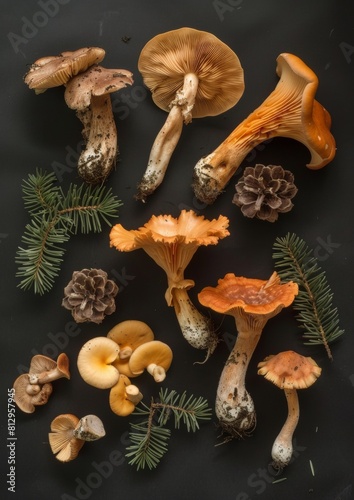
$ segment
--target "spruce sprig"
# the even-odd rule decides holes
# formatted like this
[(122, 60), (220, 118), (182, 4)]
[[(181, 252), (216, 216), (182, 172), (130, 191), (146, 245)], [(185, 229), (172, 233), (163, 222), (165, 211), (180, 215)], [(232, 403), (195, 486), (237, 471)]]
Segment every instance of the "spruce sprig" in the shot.
[(56, 177), (53, 173), (47, 173), (37, 169), (36, 174), (30, 174), (22, 185), (24, 205), (31, 217), (31, 221), (26, 225), (21, 241), (22, 245), (17, 249), (15, 261), (18, 265), (18, 271), (16, 276), (22, 278), (18, 286), (24, 290), (33, 289), (35, 293), (43, 294), (51, 289), (57, 276), (58, 276), (66, 249), (64, 244), (68, 242), (71, 236), (80, 232), (84, 234), (91, 232), (97, 233), (102, 231), (101, 221), (111, 225), (109, 219), (118, 217), (118, 209), (122, 204), (112, 193), (111, 189), (107, 189), (103, 186), (91, 186), (71, 184), (65, 194), (61, 187), (55, 185)]
[(165, 426), (172, 415), (174, 418), (174, 425), (175, 429), (179, 429), (182, 421), (188, 431), (194, 432), (199, 429), (199, 420), (210, 420), (212, 414), (207, 401), (201, 397), (196, 398), (192, 395), (187, 398), (186, 391), (180, 395), (175, 390), (161, 389), (159, 393), (159, 401), (151, 400), (150, 406), (145, 405), (142, 401), (136, 408), (134, 414), (148, 417), (137, 424), (130, 424), (131, 429), (129, 433), (129, 437), (132, 444), (127, 447), (127, 452), (126, 457), (130, 459), (129, 464), (136, 466), (137, 470), (143, 469), (147, 466), (150, 470), (156, 468), (162, 458), (168, 450), (168, 441), (171, 435), (171, 430)]
[(298, 313), (297, 318), (305, 332), (303, 336), (305, 345), (324, 344), (329, 359), (333, 359), (329, 344), (335, 340), (345, 332), (339, 328), (339, 318), (338, 309), (332, 305), (333, 294), (328, 283), (325, 271), (321, 269), (313, 252), (302, 239), (295, 234), (288, 233), (285, 237), (276, 239), (273, 247), (274, 253), (275, 266), (281, 279), (286, 280), (291, 280), (297, 283), (299, 287), (299, 292), (294, 301), (293, 306)]

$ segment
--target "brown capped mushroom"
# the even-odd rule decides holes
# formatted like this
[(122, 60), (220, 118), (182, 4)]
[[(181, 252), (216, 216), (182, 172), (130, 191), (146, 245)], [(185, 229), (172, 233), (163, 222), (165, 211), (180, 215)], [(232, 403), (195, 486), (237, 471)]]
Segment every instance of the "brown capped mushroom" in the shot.
[(138, 188), (137, 199), (144, 201), (162, 182), (171, 157), (181, 135), (183, 124), (189, 124), (193, 118), (218, 115), (228, 110), (238, 102), (244, 90), (243, 70), (237, 56), (230, 48), (211, 33), (185, 27), (157, 35), (144, 46), (139, 57), (138, 66), (145, 84), (152, 91), (152, 98), (156, 105), (169, 113), (166, 121), (156, 138), (152, 147), (146, 170)]
[(118, 381), (110, 390), (109, 401), (110, 407), (113, 412), (119, 416), (127, 416), (131, 414), (134, 410), (136, 405), (141, 401), (143, 397), (138, 387), (132, 384), (127, 376), (120, 374)]
[(103, 182), (110, 173), (115, 164), (118, 149), (117, 140), (117, 130), (113, 114), (110, 93), (115, 92), (133, 83), (132, 72), (122, 69), (107, 69), (100, 66), (94, 66), (73, 78), (67, 83), (65, 93), (65, 100), (69, 108), (76, 110), (78, 116), (84, 126), (83, 133), (86, 145), (78, 160), (78, 173), (87, 183), (94, 184)]
[(35, 61), (31, 66), (29, 70), (24, 77), (25, 83), (38, 94), (45, 92), (49, 88), (60, 86), (65, 84), (74, 76), (81, 72), (86, 71), (89, 67), (102, 61), (105, 55), (105, 51), (98, 47), (87, 47), (72, 51), (67, 51), (63, 52), (57, 56), (49, 56), (43, 57)]
[(286, 351), (278, 354), (269, 356), (263, 361), (258, 364), (258, 374), (263, 375), (268, 380), (283, 390), (287, 401), (288, 409), (288, 413), (287, 418), (280, 432), (273, 443), (272, 451), (273, 467), (281, 470), (289, 464), (293, 454), (293, 448), (292, 439), (299, 420), (299, 403), (297, 390), (307, 388), (316, 382), (317, 378), (321, 375), (321, 369), (313, 359), (309, 357), (305, 357), (293, 351)]
[(81, 376), (85, 382), (97, 388), (104, 389), (110, 388), (118, 382), (119, 372), (112, 364), (118, 356), (119, 352), (119, 346), (112, 340), (106, 337), (97, 337), (90, 340), (83, 345), (78, 355), (77, 364), (78, 369)]
[(69, 362), (69, 358), (65, 353), (61, 353), (55, 361), (48, 357), (43, 355), (38, 354), (32, 357), (29, 372), (29, 379), (31, 384), (42, 384), (56, 380), (60, 378), (65, 378), (70, 379)]
[(304, 144), (309, 150), (311, 157), (307, 167), (311, 169), (320, 169), (333, 160), (336, 150), (335, 140), (330, 131), (331, 123), (331, 117), (328, 111), (314, 98), (318, 87), (318, 79), (315, 73), (297, 56), (287, 53), (283, 53), (278, 56), (276, 72), (279, 77), (279, 81), (276, 87), (266, 100), (240, 124), (234, 130), (213, 152), (198, 161), (194, 169), (194, 191), (197, 198), (205, 203), (210, 204), (219, 196), (238, 168), (243, 160), (258, 144), (275, 137), (284, 137), (294, 139)]
[(46, 404), (52, 392), (52, 383), (44, 383), (43, 385), (35, 384), (30, 383), (29, 374), (22, 374), (14, 381), (13, 386), (15, 391), (14, 396), (14, 400), (16, 404), (20, 410), (26, 413), (33, 413), (36, 406), (40, 406)]
[(138, 346), (129, 359), (129, 365), (130, 369), (134, 374), (139, 375), (146, 369), (149, 374), (153, 376), (155, 382), (161, 382), (165, 379), (167, 371), (172, 363), (173, 355), (171, 348), (166, 344), (160, 341), (154, 340)]

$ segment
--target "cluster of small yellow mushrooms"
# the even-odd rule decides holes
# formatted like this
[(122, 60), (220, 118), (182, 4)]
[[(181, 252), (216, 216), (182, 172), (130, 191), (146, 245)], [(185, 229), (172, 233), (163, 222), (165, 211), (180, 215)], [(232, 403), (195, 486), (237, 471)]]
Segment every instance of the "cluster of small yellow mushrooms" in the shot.
[[(190, 28), (182, 28), (158, 35), (150, 40), (141, 51), (138, 68), (155, 104), (169, 114), (153, 144), (145, 173), (138, 187), (136, 198), (144, 202), (161, 183), (183, 128), (195, 118), (218, 115), (233, 107), (244, 93), (244, 71), (236, 54), (212, 34)], [(276, 71), (280, 81), (266, 100), (243, 121), (234, 130), (214, 151), (199, 160), (194, 168), (193, 190), (198, 200), (210, 205), (220, 195), (248, 153), (257, 145), (274, 137), (285, 137), (297, 140), (308, 148), (311, 158), (306, 167), (319, 170), (334, 158), (336, 149), (335, 141), (330, 131), (331, 115), (315, 98), (318, 85), (317, 75), (298, 57), (288, 53), (278, 55)], [(256, 426), (256, 414), (253, 401), (245, 386), (245, 374), (266, 323), (284, 308), (290, 306), (298, 292), (298, 284), (291, 282), (282, 283), (275, 272), (268, 280), (250, 279), (229, 273), (214, 287), (205, 287), (198, 295), (200, 303), (215, 312), (234, 316), (238, 334), (235, 344), (222, 372), (217, 390), (215, 409), (222, 430), (232, 438), (248, 435)], [(117, 154), (117, 133), (109, 94), (133, 83), (132, 73), (126, 70), (106, 69), (99, 65), (105, 55), (103, 48), (91, 47), (37, 60), (25, 76), (25, 83), (38, 94), (52, 87), (65, 85), (65, 101), (81, 120), (86, 147), (79, 158), (78, 171), (88, 183), (104, 182), (113, 168)], [(209, 318), (205, 318), (191, 302), (187, 292), (195, 283), (184, 276), (185, 270), (199, 246), (215, 245), (228, 234), (228, 219), (222, 215), (211, 221), (183, 209), (177, 219), (169, 215), (154, 216), (142, 227), (129, 231), (118, 223), (110, 232), (110, 245), (123, 253), (142, 248), (166, 273), (168, 287), (165, 294), (167, 304), (174, 307), (183, 335), (193, 347), (212, 353), (218, 340)], [(119, 323), (104, 337), (95, 337), (84, 344), (77, 358), (78, 369), (84, 381), (97, 388), (110, 389), (109, 402), (112, 411), (121, 416), (129, 415), (142, 398), (139, 388), (129, 380), (146, 371), (158, 382), (163, 381), (172, 361), (172, 352), (168, 345), (155, 339), (152, 331), (145, 323), (132, 320)], [(272, 454), (275, 467), (282, 468), (288, 464), (292, 455), (292, 436), (299, 417), (297, 391), (313, 384), (322, 371), (313, 360), (291, 351), (269, 357), (259, 364), (259, 373), (284, 390), (289, 406), (288, 418), (273, 445)], [(23, 411), (33, 412), (36, 405), (44, 404), (51, 393), (51, 382), (59, 377), (69, 377), (66, 355), (62, 355), (56, 362), (37, 356), (33, 357), (29, 374), (21, 375), (15, 382), (16, 402)], [(104, 435), (104, 428), (98, 418), (92, 415), (79, 419), (72, 414), (59, 415), (51, 424), (50, 443), (59, 460), (67, 461), (75, 458), (85, 440), (94, 440)], [(297, 192), (292, 186), (292, 196)]]

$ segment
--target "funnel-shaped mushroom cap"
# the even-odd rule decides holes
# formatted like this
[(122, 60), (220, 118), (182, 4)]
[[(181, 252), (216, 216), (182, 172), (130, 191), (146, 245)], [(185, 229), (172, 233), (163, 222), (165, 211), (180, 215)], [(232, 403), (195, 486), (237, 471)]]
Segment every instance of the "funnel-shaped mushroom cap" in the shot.
[(64, 353), (60, 353), (56, 361), (44, 355), (39, 354), (32, 357), (29, 372), (30, 383), (39, 383), (39, 384), (53, 381), (60, 378), (65, 378), (70, 379), (69, 362), (68, 356)]
[(105, 55), (105, 51), (97, 47), (92, 47), (88, 48), (84, 48), (73, 51), (69, 51), (63, 52), (57, 56), (50, 56), (41, 58), (36, 61), (25, 76), (24, 80), (30, 89), (34, 89), (37, 94), (42, 93), (49, 88), (51, 88), (66, 84), (71, 78), (81, 72), (86, 71), (89, 67), (102, 61)]
[(155, 104), (164, 110), (169, 111), (169, 105), (183, 85), (185, 75), (192, 73), (196, 75), (199, 81), (194, 107), (191, 112), (193, 117), (214, 116), (226, 111), (236, 104), (242, 95), (244, 90), (243, 70), (235, 53), (224, 43), (210, 33), (186, 27), (160, 34), (151, 39), (144, 47), (141, 52), (138, 63), (138, 67), (143, 77), (144, 82), (151, 91)]
[(262, 362), (258, 364), (258, 375), (264, 375), (266, 379), (270, 381), (282, 389), (303, 389), (311, 386), (321, 374), (321, 369), (311, 357), (305, 357), (293, 351), (286, 351), (278, 354), (269, 356)]
[(122, 69), (108, 69), (97, 65), (90, 68), (86, 71), (74, 77), (67, 83), (64, 97), (69, 108), (77, 110), (83, 110), (90, 106), (92, 96), (101, 96), (115, 92), (127, 86), (133, 84), (133, 76), (130, 71)]
[(85, 441), (77, 438), (73, 434), (74, 430), (79, 423), (79, 419), (75, 415), (69, 414), (63, 414), (56, 417), (51, 423), (51, 431), (48, 435), (50, 444), (53, 454), (55, 454), (57, 459), (62, 462), (67, 462), (76, 458)]
[(79, 372), (85, 382), (97, 388), (105, 389), (110, 388), (116, 383), (119, 377), (119, 372), (112, 364), (119, 354), (119, 346), (112, 340), (105, 337), (97, 337), (90, 340), (83, 345), (78, 355), (77, 364)]
[(231, 315), (236, 318), (241, 317), (246, 320), (247, 316), (252, 318), (256, 317), (265, 323), (268, 319), (274, 316), (280, 312), (282, 308), (287, 307), (292, 303), (298, 292), (298, 285), (293, 282), (281, 283), (278, 275), (275, 271), (269, 280), (264, 280), (241, 277), (237, 277), (232, 273), (226, 274), (224, 278), (219, 280), (217, 287), (206, 287), (199, 293), (198, 297), (201, 304), (219, 313)]
[(228, 226), (229, 222), (225, 215), (210, 221), (201, 216), (197, 216), (193, 211), (182, 210), (178, 219), (168, 215), (154, 216), (142, 227), (137, 230), (125, 230), (121, 224), (114, 225), (110, 233), (110, 245), (121, 251), (131, 251), (141, 248), (166, 272), (169, 282), (169, 287), (166, 293), (167, 304), (172, 305), (172, 289), (176, 287), (189, 289), (194, 285), (193, 280), (183, 280), (183, 273), (199, 246), (214, 245), (221, 239), (229, 235)]

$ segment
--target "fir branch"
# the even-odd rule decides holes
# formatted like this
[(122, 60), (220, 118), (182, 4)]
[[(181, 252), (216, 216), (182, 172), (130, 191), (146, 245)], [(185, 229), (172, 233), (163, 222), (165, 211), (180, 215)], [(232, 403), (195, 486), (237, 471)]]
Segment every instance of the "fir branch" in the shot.
[(131, 428), (129, 435), (130, 440), (132, 444), (128, 447), (126, 457), (131, 459), (128, 464), (136, 466), (137, 470), (143, 469), (147, 466), (149, 469), (156, 468), (162, 458), (168, 450), (168, 443), (171, 433), (170, 429), (165, 427), (171, 416), (174, 415), (174, 425), (175, 429), (179, 429), (182, 421), (188, 431), (195, 431), (199, 429), (199, 420), (209, 420), (211, 417), (211, 410), (208, 406), (208, 402), (201, 397), (196, 398), (192, 395), (187, 398), (185, 391), (180, 396), (175, 390), (161, 389), (159, 395), (159, 402), (152, 399), (149, 407), (143, 403), (136, 407), (134, 414), (148, 417), (138, 424), (130, 424)]
[(57, 276), (58, 276), (65, 251), (64, 244), (69, 241), (71, 234), (95, 232), (102, 232), (101, 221), (111, 225), (109, 219), (117, 217), (121, 203), (112, 193), (111, 189), (107, 190), (102, 186), (69, 185), (66, 195), (61, 188), (54, 185), (56, 178), (53, 173), (47, 173), (37, 170), (35, 174), (31, 174), (23, 184), (23, 195), (25, 207), (31, 216), (31, 221), (26, 226), (21, 240), (22, 244), (17, 251), (15, 261), (18, 265), (18, 271), (16, 276), (22, 278), (18, 286), (24, 290), (33, 289), (35, 293), (43, 294), (51, 289)]
[(297, 318), (305, 332), (303, 336), (305, 340), (305, 345), (324, 344), (329, 359), (333, 359), (329, 344), (345, 332), (339, 326), (338, 309), (332, 305), (333, 294), (327, 281), (326, 273), (322, 270), (313, 254), (313, 250), (309, 248), (304, 241), (296, 235), (288, 233), (284, 238), (277, 238), (273, 246), (275, 266), (281, 279), (286, 280), (291, 280), (297, 283), (299, 287), (299, 292), (294, 301), (293, 307), (298, 313)]

